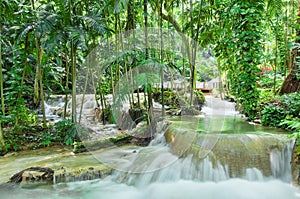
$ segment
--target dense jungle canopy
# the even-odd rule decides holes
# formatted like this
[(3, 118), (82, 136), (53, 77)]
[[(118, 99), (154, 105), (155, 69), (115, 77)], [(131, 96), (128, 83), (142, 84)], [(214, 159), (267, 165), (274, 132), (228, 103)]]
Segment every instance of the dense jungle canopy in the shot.
[[(87, 58), (95, 48), (112, 48), (119, 55), (109, 57), (110, 61), (102, 75), (94, 82), (96, 94), (101, 102), (99, 106), (104, 107), (103, 100), (106, 95), (116, 93), (114, 89), (121, 77), (138, 66), (154, 62), (159, 65), (156, 77), (162, 81), (167, 68), (172, 68), (189, 82), (188, 88), (190, 95), (186, 102), (192, 106), (197, 81), (204, 82), (218, 77), (223, 81), (218, 91), (235, 100), (240, 106), (240, 111), (246, 115), (249, 120), (261, 119), (264, 125), (279, 126), (283, 123), (288, 127), (299, 130), (300, 50), (300, 1), (286, 0), (147, 0), (139, 1), (127, 0), (0, 0), (1, 7), (0, 20), (0, 85), (1, 94), (0, 147), (3, 150), (19, 148), (13, 144), (16, 136), (37, 126), (47, 130), (48, 123), (45, 111), (45, 102), (48, 96), (56, 94), (73, 96), (72, 113), (68, 125), (77, 124), (75, 95), (84, 90), (85, 75), (80, 72), (88, 66)], [(148, 112), (148, 120), (151, 124), (151, 115), (152, 99), (157, 91), (164, 93), (163, 85), (158, 91), (153, 87), (153, 83), (145, 77), (141, 92), (145, 92), (145, 107)], [(166, 42), (168, 34), (178, 34), (182, 47), (182, 52), (173, 52), (177, 42)], [(126, 48), (137, 41), (143, 44), (142, 48)], [(158, 37), (153, 40), (151, 36), (154, 27)], [(61, 116), (68, 118), (66, 108)], [(143, 34), (137, 34), (136, 31), (143, 29)], [(157, 43), (157, 47), (153, 49), (153, 41)], [(138, 107), (144, 102), (138, 101)], [(164, 106), (164, 97), (161, 98)], [(129, 37), (131, 44), (127, 43)]]

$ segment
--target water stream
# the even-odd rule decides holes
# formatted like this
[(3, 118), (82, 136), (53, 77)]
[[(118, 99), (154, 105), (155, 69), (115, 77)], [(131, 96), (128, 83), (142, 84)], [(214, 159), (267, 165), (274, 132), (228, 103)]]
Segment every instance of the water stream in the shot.
[[(162, 132), (152, 141), (148, 147), (141, 147), (129, 145), (120, 147), (114, 146), (108, 149), (92, 152), (89, 157), (93, 156), (95, 160), (114, 168), (114, 173), (104, 179), (66, 183), (60, 183), (33, 189), (27, 189), (16, 186), (0, 186), (0, 198), (32, 198), (51, 199), (55, 198), (62, 199), (140, 199), (181, 199), (186, 198), (191, 199), (195, 198), (216, 199), (300, 199), (300, 190), (292, 184), (291, 159), (294, 140), (288, 139), (285, 132), (281, 130), (248, 124), (235, 110), (233, 104), (218, 99), (208, 98), (208, 102), (203, 111), (204, 117), (190, 117), (172, 118), (173, 125), (166, 132)], [(20, 161), (21, 157), (11, 157), (8, 161)], [(2, 167), (0, 174), (9, 168)], [(1, 164), (5, 164), (5, 159), (0, 160)], [(58, 162), (63, 160), (67, 157), (63, 156)]]

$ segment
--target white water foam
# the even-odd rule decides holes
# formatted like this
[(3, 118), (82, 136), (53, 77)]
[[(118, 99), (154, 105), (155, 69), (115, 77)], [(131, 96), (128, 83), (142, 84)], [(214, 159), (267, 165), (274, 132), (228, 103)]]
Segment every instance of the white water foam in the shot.
[(141, 187), (136, 187), (117, 183), (107, 179), (103, 180), (89, 181), (55, 185), (52, 189), (16, 190), (11, 190), (1, 191), (1, 198), (26, 199), (32, 198), (47, 199), (130, 199), (184, 199), (182, 198), (195, 199), (203, 198), (206, 199), (299, 199), (300, 197), (299, 189), (289, 184), (275, 180), (264, 182), (256, 182), (239, 179), (232, 179), (220, 182), (198, 182), (186, 180), (181, 180), (172, 182), (158, 183), (153, 183), (147, 186)]

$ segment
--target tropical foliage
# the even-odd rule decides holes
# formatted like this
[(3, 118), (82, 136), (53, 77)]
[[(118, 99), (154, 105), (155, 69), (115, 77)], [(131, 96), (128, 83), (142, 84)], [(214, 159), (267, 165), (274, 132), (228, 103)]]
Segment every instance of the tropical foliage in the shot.
[[(98, 105), (104, 108), (103, 122), (110, 120), (111, 110), (104, 97), (109, 94), (124, 93), (118, 100), (129, 99), (131, 109), (137, 108), (147, 110), (147, 120), (149, 124), (153, 121), (152, 105), (153, 97), (159, 98), (164, 113), (164, 105), (177, 98), (164, 87), (165, 76), (171, 81), (176, 77), (174, 70), (190, 83), (183, 88), (189, 93), (186, 105), (193, 106), (194, 101), (204, 97), (196, 91), (196, 80), (206, 81), (218, 77), (222, 79), (227, 96), (233, 96), (241, 106), (240, 111), (251, 120), (262, 118), (263, 124), (277, 126), (285, 119), (297, 122), (299, 115), (299, 71), (300, 16), (296, 13), (300, 8), (296, 1), (278, 0), (199, 0), (170, 1), (162, 0), (143, 1), (109, 0), (0, 0), (1, 9), (0, 18), (0, 91), (1, 91), (0, 152), (12, 147), (5, 138), (20, 136), (23, 131), (21, 127), (35, 128), (42, 125), (44, 130), (49, 128), (46, 112), (45, 102), (52, 93), (65, 95), (65, 106), (62, 116), (68, 118), (67, 104), (70, 94), (72, 98), (71, 124), (59, 125), (64, 141), (69, 144), (76, 139), (76, 134), (65, 127), (73, 128), (81, 119), (76, 113), (76, 94), (88, 92), (90, 82), (99, 100)], [(155, 67), (155, 73), (135, 75), (135, 71), (139, 71), (141, 66)], [(109, 54), (101, 54), (99, 60), (91, 57), (105, 48)], [(101, 64), (101, 70), (90, 69), (91, 62)], [(117, 83), (125, 78), (129, 86), (125, 87)], [(269, 92), (273, 102), (261, 96)], [(277, 97), (277, 95), (291, 92), (297, 93)], [(139, 93), (145, 93), (143, 100)], [(138, 29), (143, 29), (142, 33), (138, 34)], [(137, 92), (137, 100), (132, 96)], [(159, 83), (158, 89), (153, 87)]]

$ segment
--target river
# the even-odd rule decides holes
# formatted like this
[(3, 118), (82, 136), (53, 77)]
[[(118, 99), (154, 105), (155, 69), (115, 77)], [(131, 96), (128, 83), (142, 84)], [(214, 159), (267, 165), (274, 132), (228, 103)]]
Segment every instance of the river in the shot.
[[(25, 199), (29, 198), (50, 199), (103, 199), (191, 199), (198, 198), (212, 199), (300, 199), (300, 189), (293, 185), (291, 162), (293, 144), (294, 140), (287, 138), (286, 132), (281, 130), (248, 124), (238, 113), (234, 111), (232, 105), (222, 102), (222, 107), (229, 105), (224, 112), (211, 108), (219, 102), (216, 101), (204, 108), (205, 117), (186, 117), (170, 119), (173, 123), (167, 131), (160, 134), (146, 147), (127, 145), (121, 147), (117, 146), (81, 155), (75, 155), (68, 152), (55, 151), (52, 155), (47, 154), (36, 156), (28, 153), (0, 159), (0, 175), (6, 177), (14, 170), (21, 169), (21, 165), (14, 169), (13, 165), (19, 162), (35, 161), (38, 166), (60, 167), (60, 162), (67, 162), (67, 159), (72, 159), (73, 164), (81, 165), (85, 163), (90, 164), (103, 164), (114, 169), (112, 174), (103, 179), (63, 183), (59, 183), (31, 188), (26, 188), (16, 185), (1, 185), (0, 190), (0, 198)], [(35, 164), (23, 163), (26, 167)], [(55, 164), (50, 157), (56, 157)]]

